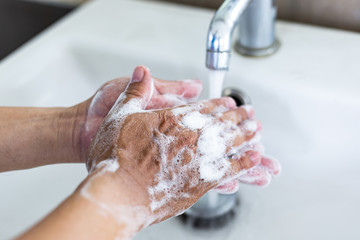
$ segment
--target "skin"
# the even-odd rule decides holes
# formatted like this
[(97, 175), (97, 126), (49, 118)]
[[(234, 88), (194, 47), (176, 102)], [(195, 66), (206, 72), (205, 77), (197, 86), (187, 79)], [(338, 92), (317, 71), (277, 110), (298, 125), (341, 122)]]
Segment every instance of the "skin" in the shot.
[[(168, 82), (157, 79), (153, 80), (155, 91), (151, 91), (151, 75), (148, 69), (140, 66), (136, 68), (129, 85), (129, 78), (121, 78), (106, 83), (92, 98), (71, 108), (1, 108), (0, 121), (0, 171), (29, 168), (48, 164), (70, 162), (85, 162), (90, 172), (88, 176), (71, 196), (40, 222), (17, 239), (128, 239), (146, 226), (162, 221), (187, 209), (209, 190), (215, 187), (220, 191), (232, 192), (240, 180), (249, 184), (264, 185), (268, 183), (267, 174), (276, 175), (281, 170), (277, 162), (263, 156), (254, 149), (241, 156), (230, 158), (231, 164), (223, 178), (215, 181), (203, 181), (195, 165), (184, 172), (187, 183), (180, 186), (177, 197), (171, 199), (155, 210), (151, 208), (151, 202), (162, 198), (161, 194), (151, 196), (148, 189), (157, 185), (157, 176), (170, 162), (170, 158), (178, 153), (185, 146), (195, 153), (200, 132), (188, 129), (181, 124), (181, 115), (175, 117), (172, 111), (178, 103), (169, 101), (167, 94), (176, 94), (180, 100), (188, 101), (198, 96), (201, 90), (200, 81), (184, 82)], [(243, 129), (244, 121), (254, 118), (254, 113), (244, 108), (236, 108), (234, 100), (228, 98), (222, 98), (201, 103), (201, 114), (213, 116), (214, 121), (219, 123), (227, 121), (232, 123), (236, 128)], [(159, 161), (159, 149), (151, 136), (155, 134), (162, 134), (169, 137), (173, 136), (176, 140), (169, 150), (168, 158), (165, 163)], [(133, 112), (124, 116), (124, 121), (119, 125), (114, 115), (133, 99), (141, 100), (141, 110), (159, 109), (158, 110)], [(255, 132), (246, 132), (235, 137), (227, 150), (240, 145), (254, 137)], [(248, 174), (258, 174), (254, 181), (249, 178), (238, 178), (241, 171), (250, 168), (259, 170)], [(183, 154), (180, 166), (190, 166), (196, 160), (190, 155)], [(125, 97), (121, 99), (119, 95), (127, 88)], [(108, 138), (110, 127), (115, 137)], [(183, 170), (179, 168), (173, 168), (174, 174)], [(223, 112), (215, 113), (219, 106), (223, 108)], [(165, 173), (164, 177), (171, 178), (171, 172)], [(256, 131), (261, 129), (259, 124)]]
[[(89, 145), (96, 133), (103, 120), (121, 93), (124, 91), (130, 80), (130, 77), (123, 77), (105, 83), (91, 98), (77, 105), (67, 108), (37, 108), (15, 107), (0, 107), (0, 172), (31, 168), (50, 164), (63, 163), (82, 163), (86, 162)], [(175, 104), (164, 97), (167, 94), (174, 94), (182, 97), (189, 102), (200, 95), (202, 88), (202, 83), (198, 79), (191, 82), (175, 81), (165, 81), (160, 79), (154, 78), (155, 89), (154, 94), (147, 108), (148, 109), (169, 107)], [(97, 101), (93, 101), (95, 96), (102, 95)], [(89, 112), (91, 104), (93, 112)], [(86, 131), (86, 124), (89, 128)]]

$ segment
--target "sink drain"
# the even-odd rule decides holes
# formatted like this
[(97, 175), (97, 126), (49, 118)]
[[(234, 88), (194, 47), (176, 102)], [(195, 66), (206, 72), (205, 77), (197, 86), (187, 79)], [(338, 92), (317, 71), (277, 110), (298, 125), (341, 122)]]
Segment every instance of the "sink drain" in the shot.
[(235, 88), (230, 87), (225, 89), (224, 89), (222, 93), (222, 96), (232, 97), (235, 101), (238, 107), (239, 106), (244, 105), (251, 104), (251, 100), (249, 96), (243, 91)]
[(179, 216), (181, 220), (185, 225), (195, 229), (211, 229), (215, 230), (223, 227), (232, 220), (235, 216), (235, 211), (236, 210), (232, 209), (231, 210), (224, 214), (213, 218), (204, 218), (193, 216), (189, 214), (183, 214)]
[(223, 227), (232, 221), (236, 214), (237, 208), (239, 204), (239, 199), (237, 193), (231, 194), (220, 194), (212, 192), (209, 192), (202, 197), (197, 203), (183, 214), (178, 217), (184, 224), (184, 225), (193, 229), (205, 230), (206, 229), (211, 230), (215, 230), (219, 229)]

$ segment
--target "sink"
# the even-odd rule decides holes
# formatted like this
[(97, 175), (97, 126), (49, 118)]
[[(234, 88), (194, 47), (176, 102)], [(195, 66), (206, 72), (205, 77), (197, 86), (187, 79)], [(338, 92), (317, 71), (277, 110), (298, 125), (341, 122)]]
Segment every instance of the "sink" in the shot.
[[(357, 223), (360, 222), (360, 153), (357, 149), (360, 132), (360, 74), (358, 67), (360, 34), (279, 21), (277, 25), (278, 37), (283, 45), (275, 55), (265, 58), (246, 58), (233, 53), (229, 72), (226, 76), (224, 87), (235, 87), (249, 94), (263, 127), (263, 141), (268, 153), (279, 158), (283, 167), (283, 172), (267, 189), (242, 185), (239, 192), (240, 201), (234, 221), (222, 229), (205, 231), (192, 229), (182, 223), (177, 217), (141, 231), (135, 238), (136, 240), (167, 239), (225, 239), (360, 239)], [(105, 82), (119, 76), (130, 75), (135, 66), (141, 64), (149, 66), (154, 76), (171, 80), (197, 77), (204, 80), (205, 90), (201, 98), (207, 98), (208, 74), (205, 68), (205, 38), (213, 11), (156, 2), (135, 0), (97, 0), (83, 6), (5, 59), (0, 64), (0, 104), (7, 106), (71, 106), (88, 98)], [(0, 239), (6, 239), (20, 233), (43, 217), (72, 192), (87, 174), (85, 166), (78, 164), (49, 166), (0, 174)]]

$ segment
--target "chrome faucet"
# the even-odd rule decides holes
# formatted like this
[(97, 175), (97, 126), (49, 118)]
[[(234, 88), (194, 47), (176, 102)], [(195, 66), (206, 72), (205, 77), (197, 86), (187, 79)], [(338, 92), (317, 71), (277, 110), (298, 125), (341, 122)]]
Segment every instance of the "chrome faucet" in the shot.
[(279, 47), (279, 43), (275, 37), (275, 22), (277, 11), (275, 0), (225, 0), (214, 16), (210, 24), (207, 39), (207, 43), (206, 64), (207, 68), (215, 70), (228, 70), (232, 45), (232, 36), (236, 25), (239, 26), (238, 37), (236, 41), (235, 47), (238, 52), (244, 55), (253, 56), (265, 56), (274, 53)]

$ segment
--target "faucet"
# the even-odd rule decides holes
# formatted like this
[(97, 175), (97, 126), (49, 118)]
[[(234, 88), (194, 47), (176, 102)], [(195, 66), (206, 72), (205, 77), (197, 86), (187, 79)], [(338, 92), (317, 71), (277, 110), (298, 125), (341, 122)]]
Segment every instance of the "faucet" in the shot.
[[(239, 23), (238, 37), (236, 41), (235, 47), (238, 52), (244, 55), (251, 56), (266, 56), (275, 52), (279, 47), (279, 43), (275, 38), (275, 25), (276, 11), (275, 0), (225, 0), (214, 16), (210, 24), (207, 40), (206, 67), (212, 70), (228, 70), (232, 45), (232, 35), (236, 25)], [(237, 206), (239, 202), (237, 193), (227, 195), (210, 192), (204, 195), (204, 196), (181, 216), (186, 224), (195, 228), (211, 228), (224, 226), (232, 219), (237, 211)], [(223, 94), (239, 99), (243, 99), (243, 93), (231, 91)], [(248, 101), (238, 101), (242, 103), (249, 104), (249, 98), (244, 98)]]
[(236, 41), (235, 47), (238, 52), (244, 55), (251, 56), (265, 56), (270, 55), (276, 51), (279, 47), (279, 43), (275, 38), (275, 21), (277, 12), (275, 0), (225, 0), (214, 16), (210, 24), (207, 40), (206, 67), (213, 70), (228, 70), (229, 66), (232, 43), (232, 36), (236, 25), (239, 25), (238, 37)]

